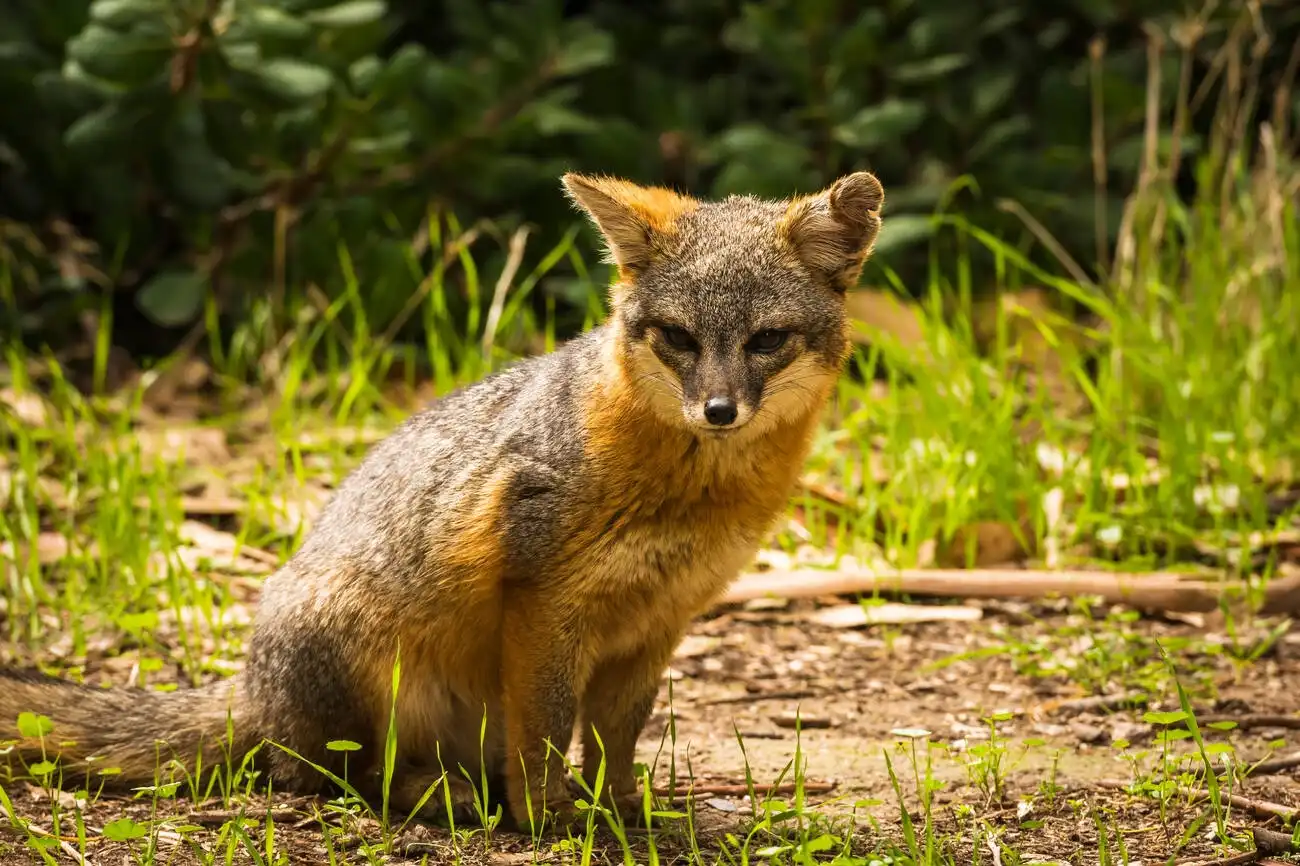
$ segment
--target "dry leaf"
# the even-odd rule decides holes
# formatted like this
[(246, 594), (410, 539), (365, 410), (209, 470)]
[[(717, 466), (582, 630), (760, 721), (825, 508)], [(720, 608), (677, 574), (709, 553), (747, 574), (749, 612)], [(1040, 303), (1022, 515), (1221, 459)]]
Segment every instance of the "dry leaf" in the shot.
[[(49, 532), (40, 532), (36, 540), (36, 556), (39, 564), (48, 565), (68, 557), (72, 549), (68, 538), (61, 533)], [(14, 561), (25, 560), (30, 553), (30, 549), (24, 544), (15, 545), (11, 542), (0, 542), (0, 560), (10, 560)], [(93, 543), (84, 550), (89, 555), (95, 555), (96, 547)]]
[(782, 610), (789, 606), (789, 599), (777, 597), (770, 597), (768, 598), (757, 598), (746, 601), (743, 606), (744, 610), (751, 612), (756, 612)]
[(755, 560), (753, 564), (754, 570), (765, 570), (772, 569), (787, 570), (795, 566), (792, 557), (783, 551), (765, 548), (759, 550), (755, 556)]
[(243, 500), (232, 497), (215, 495), (181, 497), (180, 505), (186, 515), (219, 516), (242, 515), (249, 505)]
[(687, 635), (679, 644), (674, 653), (675, 658), (684, 658), (697, 657), (711, 652), (722, 644), (720, 638), (695, 635)]
[(176, 550), (178, 558), (191, 570), (198, 569), (206, 559), (212, 568), (243, 573), (268, 573), (278, 567), (278, 559), (274, 554), (246, 545), (240, 545), (237, 536), (197, 521), (187, 520), (180, 525), (179, 536), (184, 545)]
[(0, 389), (0, 405), (11, 411), (16, 418), (28, 426), (35, 427), (49, 426), (50, 414), (49, 407), (39, 395), (27, 392), (20, 393), (10, 388)]
[(197, 465), (223, 465), (232, 459), (225, 431), (219, 428), (196, 426), (185, 427), (147, 428), (136, 430), (135, 437), (143, 457), (161, 459), (167, 462), (184, 462)]
[(915, 605), (896, 603), (866, 605), (856, 604), (824, 608), (809, 614), (808, 619), (817, 624), (837, 628), (855, 628), (869, 625), (888, 624), (902, 624), (945, 621), (954, 622), (967, 622), (981, 620), (983, 613), (982, 609), (966, 606)]

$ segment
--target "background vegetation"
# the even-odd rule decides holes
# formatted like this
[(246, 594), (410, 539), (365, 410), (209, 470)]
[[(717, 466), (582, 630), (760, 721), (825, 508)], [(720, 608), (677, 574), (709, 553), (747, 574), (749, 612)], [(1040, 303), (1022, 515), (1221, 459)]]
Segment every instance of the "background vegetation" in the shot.
[[(775, 196), (815, 188), (845, 171), (866, 167), (880, 174), (889, 193), (888, 220), (871, 280), (916, 293), (927, 284), (929, 254), (954, 255), (959, 241), (929, 218), (937, 209), (960, 213), (1042, 265), (1068, 258), (1089, 281), (1104, 278), (1148, 145), (1172, 160), (1169, 180), (1185, 198), (1195, 187), (1194, 168), (1218, 122), (1238, 137), (1273, 115), (1282, 141), (1295, 123), (1297, 101), (1289, 88), (1300, 9), (1282, 2), (1188, 4), (1187, 0), (849, 3), (842, 0), (672, 0), (662, 3), (439, 0), (10, 0), (0, 24), (0, 263), (7, 275), (3, 329), (35, 345), (85, 340), (88, 310), (102, 312), (107, 295), (118, 318), (117, 342), (139, 356), (172, 349), (209, 306), (227, 322), (247, 321), (269, 287), (280, 322), (306, 286), (333, 300), (355, 279), (372, 327), (415, 342), (439, 326), (411, 312), (408, 302), (455, 238), (464, 241), (481, 273), (500, 273), (517, 226), (530, 224), (522, 271), (549, 265), (519, 308), (538, 319), (552, 310), (561, 335), (581, 325), (592, 306), (590, 280), (556, 247), (572, 239), (577, 220), (559, 195), (557, 176), (567, 168), (614, 173), (714, 196), (739, 191)], [(492, 281), (465, 273), (452, 254), (447, 262), (456, 332), (476, 323), (468, 308), (489, 305)], [(977, 295), (997, 281), (997, 262), (985, 250), (969, 250)], [(504, 344), (525, 349), (526, 316)], [(1152, 114), (1163, 123), (1153, 143), (1143, 131)], [(583, 229), (575, 246), (589, 254), (596, 239)]]

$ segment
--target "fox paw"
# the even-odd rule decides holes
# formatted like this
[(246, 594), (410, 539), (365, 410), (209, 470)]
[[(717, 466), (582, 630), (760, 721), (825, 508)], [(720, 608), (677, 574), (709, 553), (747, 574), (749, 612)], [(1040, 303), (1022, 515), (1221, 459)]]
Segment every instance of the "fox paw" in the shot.
[(393, 801), (401, 811), (409, 814), (419, 805), (413, 815), (420, 820), (438, 822), (445, 820), (448, 814), (456, 824), (471, 824), (478, 821), (477, 792), (473, 785), (464, 778), (439, 773), (410, 775), (401, 782), (400, 789), (393, 792)]

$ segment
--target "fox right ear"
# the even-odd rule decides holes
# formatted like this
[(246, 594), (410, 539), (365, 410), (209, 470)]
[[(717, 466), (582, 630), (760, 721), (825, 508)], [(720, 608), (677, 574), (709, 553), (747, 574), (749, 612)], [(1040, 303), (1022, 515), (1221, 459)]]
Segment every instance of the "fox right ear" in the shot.
[(879, 180), (870, 172), (855, 172), (841, 178), (821, 193), (792, 201), (782, 224), (783, 234), (807, 266), (825, 277), (837, 291), (846, 291), (856, 284), (863, 265), (870, 254), (880, 229), (884, 192)]
[(660, 187), (643, 187), (624, 180), (567, 173), (561, 179), (569, 198), (590, 217), (605, 239), (608, 250), (608, 261), (617, 265), (622, 277), (632, 275), (649, 263), (661, 246), (674, 233), (676, 221), (699, 206), (694, 199)]

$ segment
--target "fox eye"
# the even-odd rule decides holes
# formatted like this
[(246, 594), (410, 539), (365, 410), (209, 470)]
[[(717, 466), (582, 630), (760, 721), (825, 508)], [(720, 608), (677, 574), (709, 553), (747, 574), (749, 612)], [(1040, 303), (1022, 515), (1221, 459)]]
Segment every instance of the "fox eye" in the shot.
[(660, 329), (666, 343), (672, 348), (683, 351), (694, 351), (698, 349), (698, 345), (694, 338), (683, 328), (672, 326), (666, 326)]
[(746, 350), (752, 353), (761, 354), (770, 354), (776, 352), (786, 343), (789, 333), (785, 331), (773, 329), (768, 329), (759, 332), (752, 336), (746, 345)]

